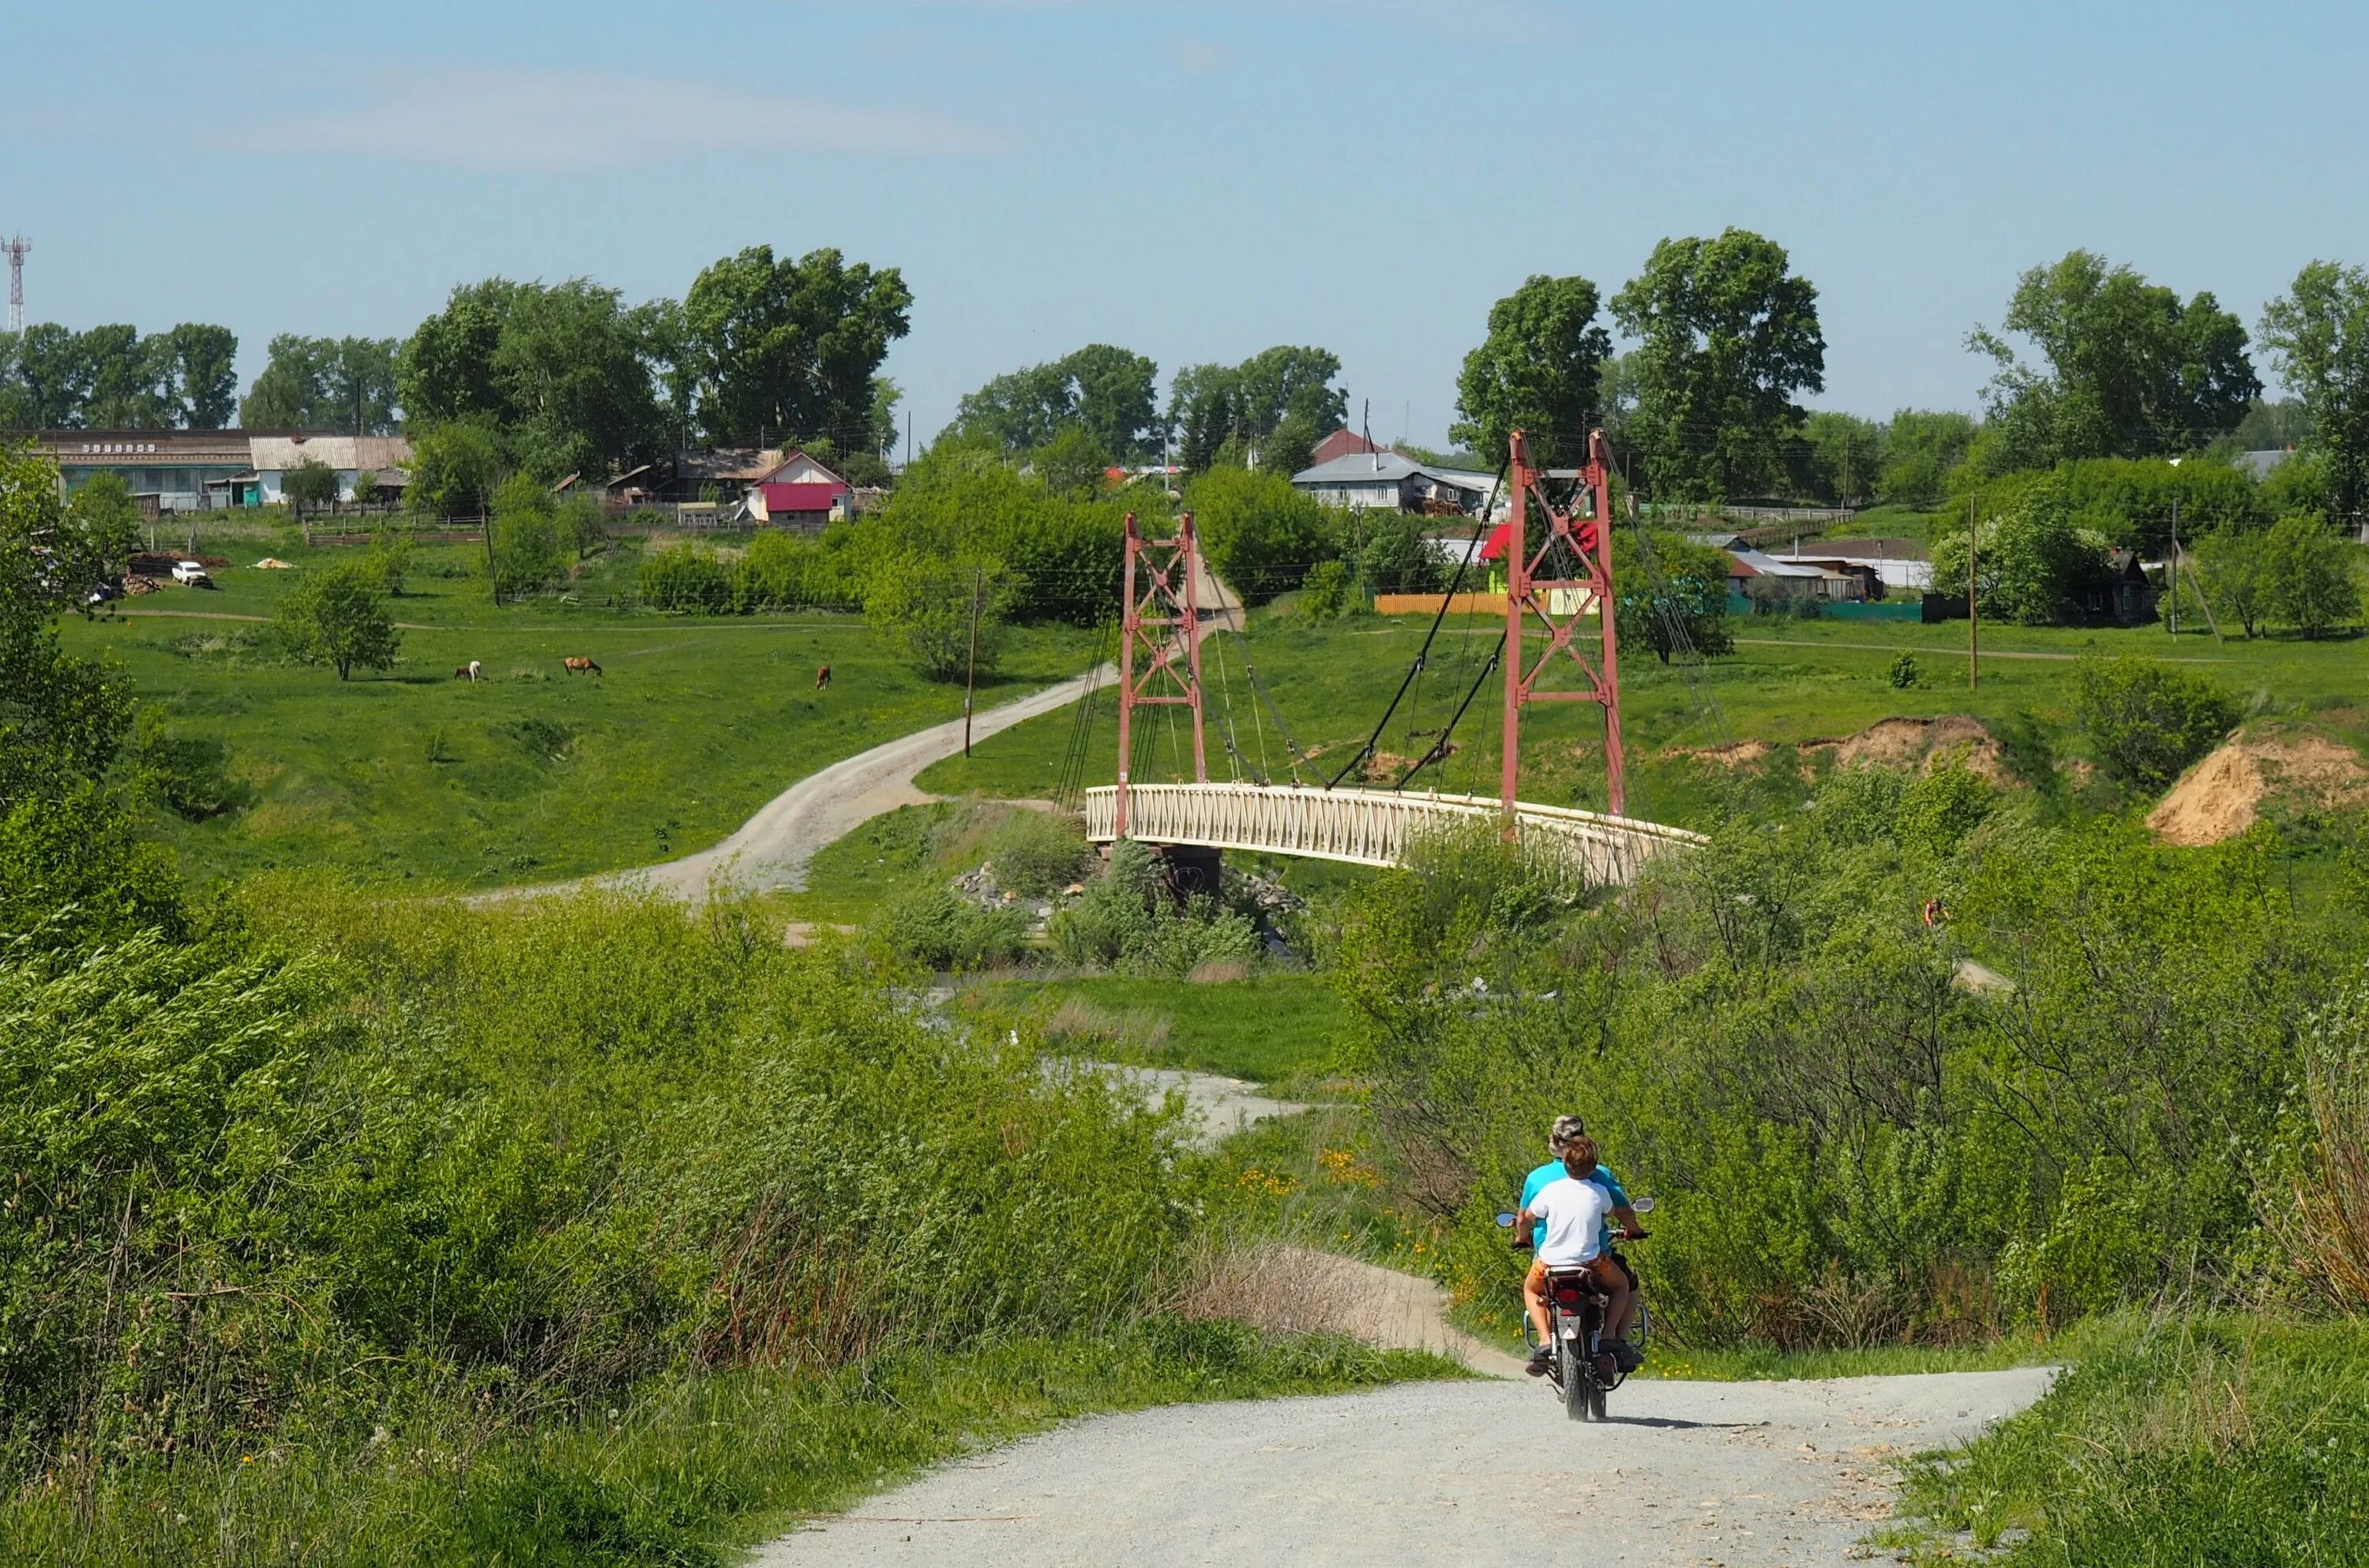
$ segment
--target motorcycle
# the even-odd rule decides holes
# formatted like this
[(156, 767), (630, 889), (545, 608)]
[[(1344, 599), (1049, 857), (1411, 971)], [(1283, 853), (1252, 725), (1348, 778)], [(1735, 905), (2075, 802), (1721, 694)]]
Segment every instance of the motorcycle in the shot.
[[(1627, 1376), (1611, 1352), (1602, 1347), (1604, 1315), (1608, 1301), (1589, 1276), (1579, 1272), (1551, 1272), (1544, 1294), (1553, 1353), (1547, 1374), (1572, 1420), (1604, 1422), (1607, 1395), (1625, 1382)], [(1628, 1341), (1640, 1354), (1645, 1349), (1649, 1333), (1649, 1313), (1640, 1292)], [(1518, 1222), (1516, 1214), (1502, 1212), (1495, 1217), (1498, 1228), (1511, 1230)], [(1655, 1200), (1646, 1196), (1634, 1200), (1633, 1207), (1640, 1215), (1653, 1211)], [(1536, 1351), (1537, 1332), (1524, 1313), (1525, 1342)], [(1615, 1231), (1615, 1240), (1643, 1240), (1644, 1232)]]

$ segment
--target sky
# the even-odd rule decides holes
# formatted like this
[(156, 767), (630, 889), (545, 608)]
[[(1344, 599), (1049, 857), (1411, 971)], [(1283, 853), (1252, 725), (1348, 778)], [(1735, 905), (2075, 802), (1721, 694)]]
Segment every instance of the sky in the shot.
[(1883, 418), (1898, 406), (1974, 407), (1987, 370), (1963, 339), (1998, 316), (2018, 271), (2086, 246), (2186, 294), (2208, 289), (2249, 325), (2310, 258), (2369, 261), (2360, 152), (2369, 142), (2369, 6), (2320, 5), (1557, 4), (1550, 0), (920, 0), (827, 4), (413, 1), (399, 5), (14, 3), (0, 232), (27, 235), (27, 318), (68, 324), (221, 322), (239, 335), (242, 384), (260, 370), (272, 334), (404, 336), (462, 281), (587, 276), (636, 299), (681, 294), (706, 263), (753, 244), (899, 267), (915, 297), (910, 333), (888, 359), (923, 441), (989, 376), (1104, 340), (1178, 364), (1238, 360), (1278, 341), (1328, 347), (1377, 438), (1444, 443), (1461, 357), (1482, 337), (1489, 305), (1532, 273), (1587, 276), (1609, 297), (1663, 238), (1744, 226), (1778, 240), (1821, 294), (1827, 406)]

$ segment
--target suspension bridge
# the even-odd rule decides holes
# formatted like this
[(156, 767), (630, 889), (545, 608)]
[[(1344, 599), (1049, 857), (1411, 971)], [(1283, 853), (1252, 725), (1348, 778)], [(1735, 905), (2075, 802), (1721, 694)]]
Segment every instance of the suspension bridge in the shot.
[[(1538, 469), (1521, 431), (1509, 441), (1510, 512), (1501, 532), (1507, 588), (1503, 637), (1430, 747), (1389, 789), (1339, 786), (1376, 760), (1378, 742), (1425, 664), (1449, 605), (1458, 601), (1472, 552), (1459, 564), (1420, 652), (1363, 748), (1322, 785), (1208, 778), (1202, 629), (1215, 579), (1203, 567), (1192, 513), (1182, 513), (1173, 534), (1155, 538), (1127, 517), (1118, 670), (1118, 757), (1116, 783), (1077, 792), (1091, 841), (1134, 838), (1214, 876), (1216, 853), (1229, 850), (1314, 857), (1370, 865), (1402, 864), (1411, 844), (1444, 829), (1485, 819), (1595, 885), (1631, 883), (1651, 859), (1706, 841), (1697, 833), (1627, 816), (1620, 724), (1617, 619), (1611, 591), (1610, 461), (1601, 431), (1590, 434), (1585, 467), (1560, 476)], [(1543, 702), (1585, 702), (1602, 709), (1608, 813), (1520, 801), (1517, 795), (1521, 722), (1526, 711)], [(1495, 797), (1409, 789), (1410, 783), (1453, 753), (1453, 736), (1493, 674), (1502, 676), (1501, 791)], [(1162, 712), (1190, 724), (1192, 783), (1137, 783), (1143, 720)], [(1068, 773), (1083, 763), (1093, 704), (1081, 704)], [(1240, 761), (1230, 735), (1230, 697), (1225, 750)], [(1246, 664), (1255, 700), (1267, 697)], [(1292, 745), (1295, 764), (1310, 760)]]

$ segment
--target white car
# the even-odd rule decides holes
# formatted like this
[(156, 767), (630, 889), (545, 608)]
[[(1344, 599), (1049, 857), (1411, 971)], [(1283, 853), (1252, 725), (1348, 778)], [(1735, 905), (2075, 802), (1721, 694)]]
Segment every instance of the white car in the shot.
[(179, 560), (173, 566), (171, 574), (174, 581), (189, 586), (211, 586), (211, 579), (205, 567), (201, 563), (194, 560)]

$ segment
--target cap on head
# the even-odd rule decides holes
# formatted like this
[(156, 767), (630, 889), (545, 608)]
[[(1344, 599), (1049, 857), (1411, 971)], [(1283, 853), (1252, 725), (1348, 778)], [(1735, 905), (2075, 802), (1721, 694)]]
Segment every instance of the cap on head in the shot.
[(1565, 1145), (1570, 1139), (1585, 1135), (1585, 1120), (1577, 1115), (1565, 1114), (1558, 1116), (1552, 1125), (1550, 1140), (1550, 1154), (1559, 1158), (1562, 1154)]

